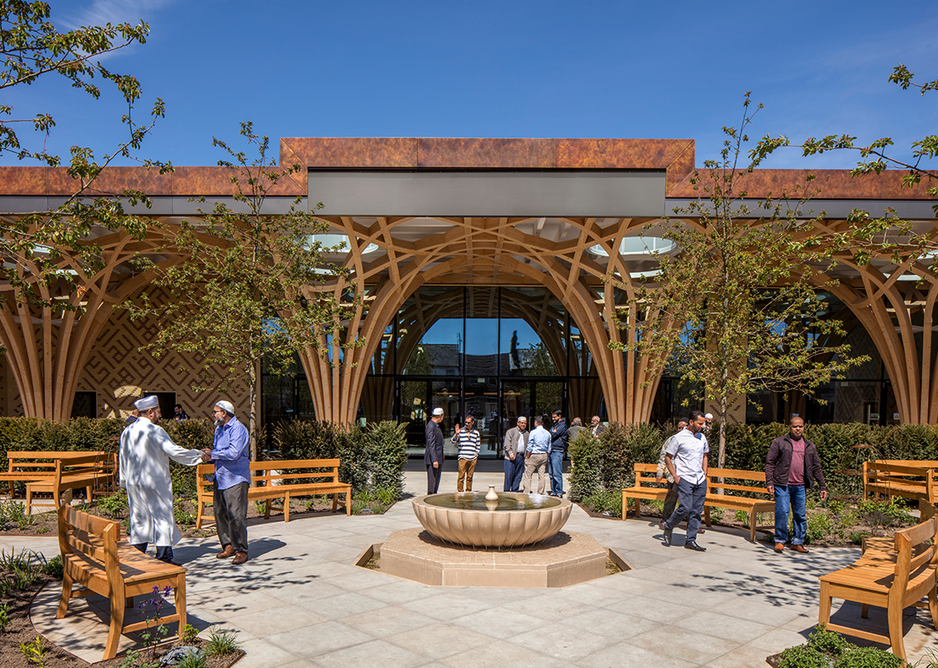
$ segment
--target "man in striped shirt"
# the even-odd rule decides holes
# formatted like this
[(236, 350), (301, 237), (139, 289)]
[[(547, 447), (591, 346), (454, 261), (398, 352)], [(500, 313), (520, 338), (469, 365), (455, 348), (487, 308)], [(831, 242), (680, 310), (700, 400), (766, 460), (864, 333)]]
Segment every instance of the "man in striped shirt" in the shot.
[(464, 421), (463, 429), (457, 424), (453, 441), (458, 450), (458, 465), (457, 492), (462, 492), (465, 478), (465, 491), (471, 492), (473, 475), (481, 448), (481, 440), (479, 432), (474, 428), (475, 420), (473, 416), (467, 415)]

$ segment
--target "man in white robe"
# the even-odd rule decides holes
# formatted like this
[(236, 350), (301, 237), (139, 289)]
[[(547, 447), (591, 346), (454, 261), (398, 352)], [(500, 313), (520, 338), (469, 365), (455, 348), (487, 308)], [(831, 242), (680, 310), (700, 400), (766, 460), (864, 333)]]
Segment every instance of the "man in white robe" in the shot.
[(127, 492), (130, 515), (129, 542), (143, 553), (151, 541), (156, 547), (156, 558), (173, 564), (173, 546), (181, 537), (174, 521), (172, 487), (169, 469), (169, 459), (188, 466), (193, 466), (203, 461), (203, 453), (199, 450), (181, 448), (173, 443), (164, 429), (156, 424), (161, 416), (157, 396), (148, 396), (134, 403), (140, 414), (137, 420), (124, 429), (121, 435), (119, 461), (119, 483)]

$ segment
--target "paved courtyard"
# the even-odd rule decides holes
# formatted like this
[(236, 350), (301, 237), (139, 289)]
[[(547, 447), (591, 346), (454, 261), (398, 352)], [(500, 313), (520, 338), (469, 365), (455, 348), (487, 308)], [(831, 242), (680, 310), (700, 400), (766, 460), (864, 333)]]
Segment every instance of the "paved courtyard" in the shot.
[[(176, 547), (176, 558), (187, 566), (189, 622), (204, 632), (212, 624), (236, 630), (247, 655), (237, 668), (378, 667), (468, 668), (494, 666), (531, 667), (753, 667), (764, 665), (766, 656), (805, 641), (818, 616), (818, 575), (850, 563), (859, 553), (854, 549), (815, 549), (809, 555), (775, 554), (769, 544), (750, 544), (742, 531), (707, 530), (698, 541), (709, 550), (701, 554), (660, 544), (660, 532), (651, 521), (594, 519), (575, 506), (566, 529), (592, 534), (602, 545), (615, 548), (634, 566), (634, 570), (564, 589), (432, 588), (353, 566), (354, 559), (371, 544), (383, 542), (391, 531), (419, 526), (407, 500), (380, 516), (329, 515), (290, 521), (255, 521), (249, 528), (251, 560), (239, 568), (215, 559), (216, 539), (188, 540)], [(32, 613), (36, 629), (67, 650), (92, 662), (100, 659), (106, 634), (106, 605), (92, 597), (72, 601), (67, 619), (54, 620), (59, 591), (47, 588), (35, 601)], [(906, 649), (913, 663), (930, 649), (938, 650), (938, 635), (927, 626), (927, 612), (906, 613)], [(56, 538), (0, 538), (0, 548), (37, 549), (49, 555), (57, 554)], [(407, 491), (420, 494), (425, 487), (425, 473), (407, 472)], [(476, 489), (501, 482), (501, 473), (478, 473)], [(859, 607), (848, 603), (833, 618), (859, 619)], [(444, 473), (441, 490), (455, 489), (455, 473)], [(870, 622), (885, 630), (885, 617), (872, 612)], [(681, 529), (675, 531), (675, 543), (681, 543)], [(124, 637), (121, 652), (133, 644)]]

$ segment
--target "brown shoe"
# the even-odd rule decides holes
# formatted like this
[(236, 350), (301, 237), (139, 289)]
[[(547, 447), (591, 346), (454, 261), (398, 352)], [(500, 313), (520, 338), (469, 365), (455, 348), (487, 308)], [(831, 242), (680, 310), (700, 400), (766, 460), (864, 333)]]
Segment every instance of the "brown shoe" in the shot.
[(216, 559), (222, 559), (230, 557), (235, 554), (234, 548), (230, 545), (225, 546), (222, 552), (216, 554)]
[(783, 552), (784, 548), (784, 544), (782, 543), (775, 543), (774, 550), (775, 552), (780, 554)]
[(791, 545), (790, 549), (799, 553), (808, 553), (809, 551), (801, 544), (796, 544), (798, 545), (792, 544), (794, 545)]
[(248, 560), (248, 556), (246, 552), (241, 552), (237, 552), (235, 557), (232, 561), (232, 565), (239, 565), (244, 563)]

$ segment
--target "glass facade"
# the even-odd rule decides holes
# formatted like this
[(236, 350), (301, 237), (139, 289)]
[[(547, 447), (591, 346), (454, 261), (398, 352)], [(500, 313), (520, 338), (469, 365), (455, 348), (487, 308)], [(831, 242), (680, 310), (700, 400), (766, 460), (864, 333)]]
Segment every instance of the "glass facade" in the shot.
[[(482, 438), (482, 457), (500, 457), (503, 436), (520, 415), (545, 414), (558, 407), (570, 418), (581, 417), (586, 423), (593, 414), (603, 414), (602, 394), (589, 352), (578, 330), (563, 307), (546, 289), (538, 287), (427, 287), (419, 290), (402, 305), (394, 325), (386, 335), (393, 358), (373, 365), (365, 384), (385, 391), (364, 393), (359, 417), (367, 421), (393, 419), (407, 423), (407, 436), (412, 456), (424, 453), (424, 427), (433, 408), (441, 406), (446, 412), (442, 428), (448, 438), (466, 414), (473, 414)], [(456, 454), (447, 437), (446, 454)]]
[[(558, 406), (569, 421), (578, 416), (587, 424), (592, 414), (608, 420), (594, 360), (577, 326), (561, 303), (542, 287), (437, 287), (422, 287), (403, 304), (392, 324), (384, 331), (365, 380), (358, 414), (362, 423), (393, 419), (407, 424), (407, 438), (412, 456), (423, 456), (424, 427), (434, 407), (443, 407), (447, 455), (456, 454), (448, 438), (466, 414), (472, 413), (483, 438), (482, 457), (500, 457), (504, 434), (520, 415), (546, 414)], [(896, 401), (883, 364), (869, 335), (838, 301), (828, 297), (832, 316), (844, 318), (851, 354), (868, 356), (869, 360), (850, 369), (845, 378), (820, 387), (813, 399), (796, 392), (780, 395), (765, 392), (749, 394), (745, 409), (740, 401), (732, 414), (749, 423), (784, 422), (795, 413), (814, 423), (839, 422), (898, 424)], [(263, 374), (263, 419), (268, 428), (284, 419), (315, 418), (308, 385), (298, 363), (284, 375)], [(660, 382), (650, 416), (651, 423), (666, 423), (704, 406), (697, 392), (680, 382), (681, 360), (671, 359)]]

